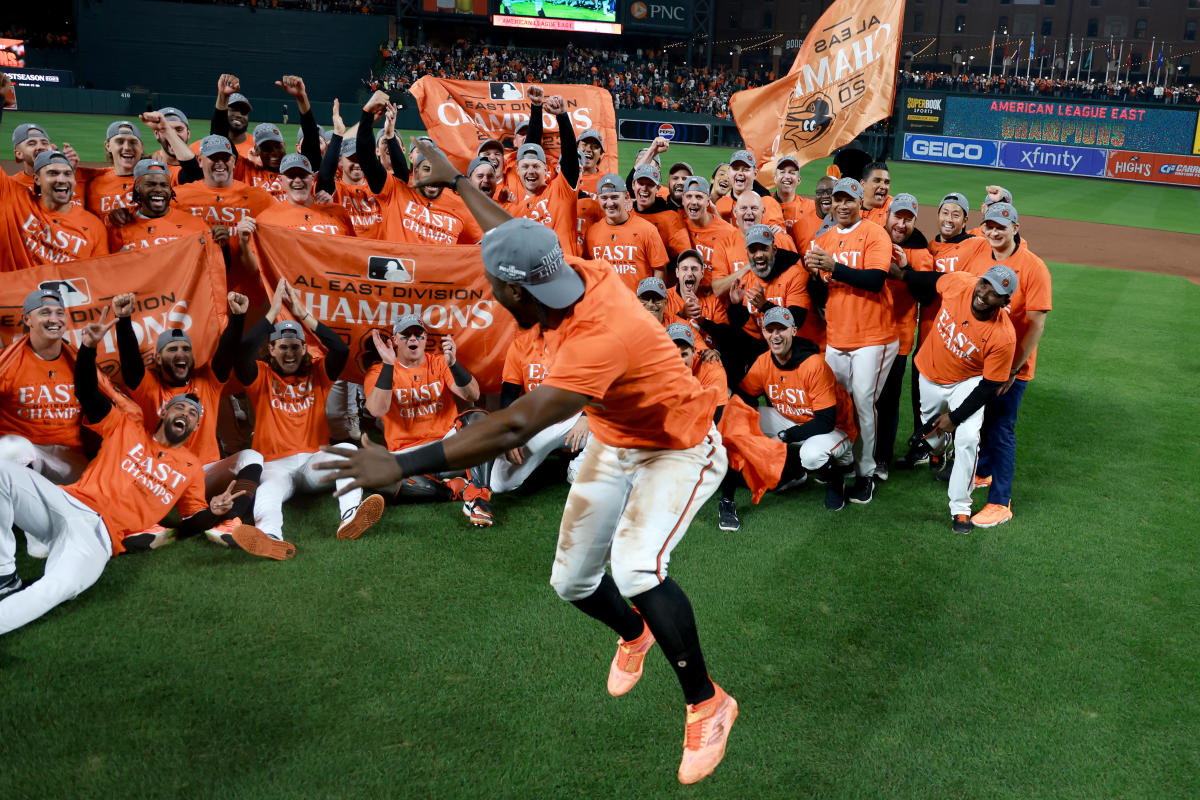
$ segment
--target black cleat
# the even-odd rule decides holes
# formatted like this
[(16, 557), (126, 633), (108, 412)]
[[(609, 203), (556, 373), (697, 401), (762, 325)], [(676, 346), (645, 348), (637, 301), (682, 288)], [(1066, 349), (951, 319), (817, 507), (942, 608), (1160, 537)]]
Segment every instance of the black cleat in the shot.
[(736, 504), (733, 499), (725, 498), (721, 498), (718, 505), (719, 525), (719, 529), (723, 531), (735, 532), (740, 530), (741, 524), (737, 511)]
[(952, 530), (956, 533), (966, 535), (970, 534), (974, 527), (968, 514), (955, 514), (952, 520)]
[(895, 462), (894, 465), (898, 470), (909, 470), (913, 469), (917, 466), (928, 463), (930, 456), (928, 449), (911, 448), (906, 454)]
[(851, 502), (857, 504), (866, 504), (870, 503), (873, 497), (873, 490), (874, 482), (872, 478), (868, 476), (860, 476), (856, 480), (853, 486), (847, 494), (847, 499)]
[(826, 488), (824, 504), (825, 509), (831, 511), (840, 511), (845, 505), (844, 486), (840, 480), (835, 480), (827, 483)]
[(23, 587), (23, 583), (18, 573), (14, 572), (5, 576), (0, 576), (0, 598), (6, 595), (19, 590)]
[(954, 464), (954, 458), (950, 455), (942, 455), (939, 460), (939, 466), (935, 469), (931, 460), (931, 468), (934, 472), (934, 477), (938, 480), (944, 482), (949, 482), (952, 472)]

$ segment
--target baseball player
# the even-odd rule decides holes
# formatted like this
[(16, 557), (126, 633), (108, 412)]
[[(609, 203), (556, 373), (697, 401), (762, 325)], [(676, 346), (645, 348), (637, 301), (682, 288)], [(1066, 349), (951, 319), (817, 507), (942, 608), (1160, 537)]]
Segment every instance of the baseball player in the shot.
[(657, 228), (646, 219), (631, 214), (629, 210), (629, 196), (624, 182), (619, 175), (611, 173), (602, 177), (597, 183), (597, 198), (604, 216), (602, 221), (590, 226), (585, 233), (585, 254), (591, 259), (608, 261), (630, 290), (635, 290), (642, 279), (648, 277), (665, 278), (669, 257)]
[(228, 139), (236, 151), (238, 160), (247, 157), (254, 151), (254, 141), (252, 136), (247, 133), (249, 129), (249, 115), (253, 110), (251, 103), (240, 91), (240, 80), (233, 74), (223, 74), (218, 77), (215, 108), (210, 128), (210, 134), (219, 135)]
[(280, 160), (278, 177), (283, 195), (282, 201), (263, 210), (254, 220), (255, 224), (259, 223), (328, 235), (355, 236), (355, 230), (345, 209), (341, 205), (316, 203), (315, 190), (316, 176), (310, 163), (305, 156), (295, 153), (289, 153)]
[[(236, 149), (225, 136), (209, 135), (199, 142), (198, 157), (178, 156), (181, 165), (176, 198), (177, 206), (210, 224), (223, 224), (232, 228), (243, 218), (256, 216), (277, 201), (264, 190), (235, 179)], [(172, 143), (173, 151), (179, 153), (178, 147)]]
[[(1013, 196), (1008, 190), (1001, 186), (997, 185), (989, 185), (985, 187), (985, 198), (980, 207), (981, 214), (985, 214), (990, 206), (995, 203), (1013, 203)], [(981, 225), (969, 231), (970, 235), (982, 237), (984, 234), (984, 229), (981, 222)]]
[(746, 191), (754, 192), (760, 196), (764, 208), (763, 217), (760, 221), (768, 225), (776, 225), (785, 228), (784, 215), (778, 203), (757, 180), (757, 163), (753, 154), (747, 150), (738, 150), (731, 157), (728, 169), (729, 193), (719, 198), (715, 203), (719, 216), (726, 221), (734, 222), (733, 215), (736, 202)]
[(862, 180), (863, 192), (863, 207), (862, 218), (885, 228), (888, 214), (893, 198), (889, 193), (891, 180), (890, 171), (884, 162), (878, 161), (869, 163), (864, 167)]
[[(360, 238), (379, 238), (383, 220), (382, 212), (378, 198), (366, 179), (357, 151), (357, 137), (345, 139), (346, 127), (339, 113), (339, 102), (335, 99), (333, 103), (332, 131), (330, 144), (322, 158), (315, 189), (317, 193), (325, 192), (331, 195), (334, 203), (343, 207), (350, 218), (356, 236)], [(400, 180), (399, 178), (384, 172), (384, 181)], [(394, 123), (395, 112), (389, 107), (387, 112)], [(384, 140), (392, 140), (391, 134), (386, 134)], [(397, 163), (407, 164), (401, 157)]]
[[(265, 461), (254, 505), (255, 526), (272, 539), (282, 541), (283, 505), (297, 490), (311, 492), (325, 489), (314, 469), (318, 466), (356, 448), (343, 442), (334, 453), (319, 453), (319, 448), (329, 442), (329, 430), (325, 411), (328, 392), (349, 358), (349, 348), (337, 334), (322, 324), (304, 307), (284, 278), (280, 280), (266, 316), (246, 334), (234, 366), (238, 380), (245, 386), (256, 415), (253, 447)], [(338, 496), (340, 516), (337, 538), (355, 539), (379, 520), (384, 507), (383, 498), (376, 494), (364, 499), (357, 489)], [(327, 355), (315, 357), (306, 352), (306, 329), (314, 333)], [(302, 324), (289, 320), (276, 322), (285, 300)], [(258, 358), (259, 349), (267, 340), (266, 358)]]
[(710, 185), (705, 178), (693, 176), (687, 180), (682, 197), (683, 201), (683, 210), (681, 217), (686, 226), (691, 243), (691, 248), (700, 252), (704, 259), (705, 273), (701, 286), (710, 286), (716, 277), (713, 273), (715, 253), (725, 246), (727, 240), (738, 238), (737, 228), (711, 212)]
[(134, 168), (131, 204), (120, 216), (127, 221), (116, 224), (118, 215), (110, 212), (108, 235), (110, 252), (116, 252), (158, 246), (196, 233), (211, 232), (218, 244), (228, 245), (230, 233), (229, 228), (221, 224), (210, 226), (186, 211), (171, 207), (176, 194), (172, 190), (170, 171), (165, 163), (143, 158)]
[[(165, 128), (170, 128), (178, 139), (194, 152), (193, 146), (189, 143), (191, 136), (189, 119), (180, 109), (168, 106), (157, 110), (154, 114), (162, 121)], [(150, 126), (154, 135), (160, 146), (159, 150), (148, 156), (150, 159), (161, 162), (168, 166), (172, 184), (177, 183), (177, 178), (181, 165), (176, 157), (168, 139), (164, 132), (154, 126)], [(142, 115), (141, 119), (148, 124), (146, 115)]]
[(0, 247), (10, 256), (0, 264), (0, 271), (9, 271), (50, 263), (59, 263), (108, 254), (107, 238), (103, 224), (95, 215), (72, 203), (76, 187), (75, 170), (67, 156), (57, 151), (43, 151), (34, 161), (35, 185), (31, 191), (0, 170)]
[[(631, 173), (629, 182), (633, 200), (632, 212), (651, 222), (655, 227), (670, 256), (674, 258), (684, 251), (692, 247), (687, 228), (680, 216), (681, 206), (659, 196), (660, 173), (658, 167), (652, 164), (637, 165)], [(683, 170), (678, 170), (676, 174), (681, 174)]]
[[(474, 403), (480, 395), (478, 382), (458, 359), (454, 339), (448, 335), (442, 336), (441, 353), (426, 353), (427, 329), (417, 314), (404, 314), (393, 323), (393, 335), (386, 340), (373, 330), (372, 340), (382, 362), (371, 366), (364, 379), (367, 411), (383, 422), (385, 441), (390, 451), (401, 453), (454, 434), (457, 424), (467, 425), (483, 414), (479, 411), (457, 414), (456, 398), (467, 404)], [(454, 498), (463, 500), (463, 513), (475, 527), (490, 527), (495, 520), (490, 491), (491, 464), (491, 459), (466, 471), (466, 480), (458, 476), (446, 482)], [(400, 481), (392, 495), (398, 502), (405, 499), (406, 481)]]
[(792, 156), (784, 155), (776, 161), (775, 176), (776, 191), (773, 196), (779, 205), (784, 217), (784, 228), (790, 235), (796, 246), (797, 252), (805, 252), (821, 223), (821, 218), (818, 214), (816, 203), (797, 194), (801, 179), (798, 160)]
[(734, 333), (730, 327), (725, 303), (712, 290), (712, 286), (703, 286), (704, 266), (703, 256), (696, 249), (688, 249), (679, 254), (676, 264), (676, 285), (667, 291), (666, 302), (663, 312), (664, 319), (669, 323), (682, 321), (697, 329), (702, 336), (701, 345), (716, 346), (716, 341)]
[(388, 485), (407, 475), (468, 466), (525, 444), (537, 432), (587, 407), (592, 439), (564, 510), (551, 582), (558, 594), (620, 635), (608, 682), (609, 693), (622, 696), (640, 679), (645, 655), (657, 640), (679, 678), (687, 706), (685, 746), (677, 778), (687, 785), (710, 775), (724, 755), (728, 734), (737, 714), (737, 702), (709, 679), (689, 600), (666, 572), (670, 556), (702, 502), (714, 493), (726, 469), (724, 451), (712, 420), (720, 395), (702, 388), (692, 377), (669, 338), (644, 314), (608, 265), (563, 258), (561, 244), (545, 228), (525, 219), (512, 219), (468, 182), (454, 180), (458, 172), (441, 154), (421, 144), (434, 166), (426, 180), (456, 187), (483, 228), (482, 258), (494, 295), (524, 329), (536, 324), (559, 332), (559, 349), (542, 385), (454, 436), (396, 456), (381, 447), (368, 445), (331, 469), (333, 478), (353, 480), (353, 486)]
[(862, 185), (854, 179), (842, 178), (833, 187), (832, 205), (836, 226), (818, 236), (804, 260), (812, 275), (828, 285), (828, 297), (825, 307), (827, 345), (825, 357), (839, 382), (853, 398), (861, 448), (856, 461), (857, 479), (847, 498), (854, 503), (869, 503), (873, 496), (876, 464), (874, 457), (877, 418), (875, 405), (899, 347), (892, 311), (891, 295), (886, 285), (892, 255), (891, 240), (880, 225), (863, 224), (861, 213)]
[(138, 161), (144, 159), (144, 152), (140, 129), (132, 121), (120, 120), (112, 123), (107, 127), (104, 147), (106, 159), (112, 166), (98, 170), (83, 168), (78, 169), (86, 178), (86, 191), (85, 208), (102, 219), (115, 209), (132, 207), (133, 171)]
[(1031, 252), (1020, 236), (1017, 210), (1010, 203), (996, 202), (989, 207), (983, 218), (983, 234), (990, 247), (990, 252), (978, 255), (967, 264), (966, 270), (975, 275), (985, 274), (997, 262), (1007, 266), (1019, 277), (1018, 287), (1006, 308), (1017, 338), (1016, 352), (1007, 380), (988, 403), (985, 413), (975, 486), (988, 488), (988, 502), (971, 520), (976, 527), (993, 527), (1012, 519), (1011, 498), (1016, 446), (1015, 427), (1017, 414), (1025, 391), (1035, 372), (1038, 344), (1044, 332), (1047, 315), (1052, 307), (1051, 276), (1043, 260)]
[[(95, 348), (115, 323), (102, 321), (84, 326), (74, 372), (75, 391), (86, 423), (104, 439), (100, 451), (75, 484), (58, 487), (37, 472), (8, 462), (0, 462), (0, 553), (11, 554), (13, 524), (49, 547), (43, 577), (24, 590), (11, 557), (0, 565), (0, 635), (19, 628), (95, 584), (110, 557), (149, 546), (136, 531), (142, 531), (177, 506), (183, 519), (177, 535), (187, 536), (213, 526), (230, 511), (238, 495), (231, 486), (205, 504), (202, 473), (196, 456), (183, 445), (198, 423), (202, 411), (195, 396), (181, 393), (169, 401), (154, 434), (147, 433), (139, 420), (118, 409), (99, 387)], [(250, 554), (279, 559), (289, 557), (293, 551), (251, 529), (238, 533), (239, 546)]]
[[(13, 159), (20, 166), (20, 171), (9, 176), (18, 184), (32, 190), (35, 184), (34, 162), (39, 153), (60, 150), (74, 167), (78, 168), (78, 155), (69, 143), (63, 142), (61, 148), (57, 148), (50, 139), (44, 127), (36, 123), (22, 123), (15, 127), (12, 134), (13, 152)], [(71, 202), (82, 207), (83, 191), (80, 183)], [(11, 83), (7, 76), (0, 72), (0, 95)]]
[(962, 272), (943, 273), (898, 267), (892, 274), (901, 274), (915, 299), (928, 303), (936, 294), (941, 301), (932, 336), (919, 350), (914, 364), (920, 375), (922, 421), (930, 425), (924, 446), (936, 451), (946, 450), (952, 433), (955, 456), (948, 491), (953, 532), (964, 534), (971, 533), (971, 493), (985, 405), (1007, 381), (1017, 339), (1008, 315), (1003, 311), (1019, 288), (1018, 274), (1003, 264), (996, 264), (981, 277)]

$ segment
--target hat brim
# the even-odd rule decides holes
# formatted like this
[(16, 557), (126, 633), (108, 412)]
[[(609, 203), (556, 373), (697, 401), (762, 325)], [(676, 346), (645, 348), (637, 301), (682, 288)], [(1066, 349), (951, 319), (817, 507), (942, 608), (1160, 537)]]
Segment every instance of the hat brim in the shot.
[(585, 284), (579, 274), (568, 264), (563, 263), (563, 267), (551, 281), (538, 284), (521, 284), (522, 288), (528, 291), (538, 301), (550, 308), (559, 309), (566, 308), (580, 299), (585, 291)]

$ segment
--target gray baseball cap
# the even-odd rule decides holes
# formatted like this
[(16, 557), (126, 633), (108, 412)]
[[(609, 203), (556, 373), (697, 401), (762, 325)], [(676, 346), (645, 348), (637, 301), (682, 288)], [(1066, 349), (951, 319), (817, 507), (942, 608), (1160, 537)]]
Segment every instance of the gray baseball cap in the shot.
[(195, 409), (198, 415), (203, 416), (204, 409), (197, 395), (191, 392), (185, 392), (174, 395), (163, 407), (164, 414), (171, 405), (181, 404)]
[(478, 167), (486, 164), (494, 169), (495, 165), (491, 160), (483, 156), (476, 156), (470, 163), (466, 173), (468, 177), (471, 176)]
[(744, 163), (754, 169), (757, 165), (756, 160), (753, 154), (749, 151), (744, 149), (735, 152), (730, 159), (730, 166), (739, 162)]
[(245, 95), (238, 92), (230, 94), (227, 105), (232, 106), (238, 104), (242, 104), (246, 106), (248, 114), (252, 109), (252, 105)]
[(12, 136), (12, 140), (14, 148), (31, 138), (50, 138), (42, 126), (32, 123), (23, 123), (15, 127)]
[(707, 195), (710, 191), (710, 185), (707, 179), (700, 176), (692, 175), (685, 183), (683, 187), (683, 192), (698, 191)]
[(521, 146), (517, 154), (517, 161), (533, 158), (546, 164), (546, 157), (543, 149), (540, 145), (529, 143)]
[(145, 158), (138, 161), (133, 170), (132, 177), (135, 184), (141, 178), (153, 174), (165, 174), (170, 180), (170, 171), (166, 164), (153, 159)]
[(62, 153), (58, 151), (44, 151), (38, 154), (34, 161), (34, 170), (35, 174), (48, 165), (53, 162), (60, 162), (71, 166), (70, 160)]
[(492, 147), (499, 150), (503, 153), (504, 147), (502, 142), (494, 138), (490, 138), (481, 142), (477, 148), (477, 155), (481, 153), (485, 148)]
[(156, 345), (156, 353), (160, 353), (165, 347), (174, 342), (184, 342), (189, 345), (192, 345), (192, 341), (189, 335), (184, 330), (177, 328), (167, 329), (162, 331), (157, 338)]
[(141, 141), (141, 132), (133, 123), (126, 120), (119, 120), (112, 123), (107, 127), (106, 134), (106, 141), (118, 135), (131, 135)]
[(528, 218), (516, 218), (488, 231), (481, 240), (481, 253), (485, 268), (488, 273), (506, 282), (516, 284), (527, 290), (538, 301), (551, 308), (559, 309), (568, 307), (584, 295), (585, 285), (579, 274), (566, 263), (561, 246), (554, 231)]
[(918, 213), (919, 207), (917, 199), (914, 195), (907, 193), (902, 193), (895, 196), (890, 206), (889, 213), (895, 213), (901, 211), (908, 211), (915, 217)]
[(800, 165), (798, 159), (791, 155), (785, 155), (776, 160), (776, 168), (777, 170), (786, 164), (790, 164), (798, 170), (800, 169)]
[(523, 130), (527, 130), (529, 126), (529, 120), (526, 119), (519, 122), (516, 126), (514, 130), (514, 134), (520, 134)]
[(749, 228), (745, 235), (745, 243), (747, 248), (753, 245), (764, 245), (769, 246), (774, 244), (775, 238), (774, 231), (768, 226), (764, 224), (755, 224)]
[(602, 150), (604, 146), (604, 142), (603, 135), (597, 130), (589, 127), (580, 133), (577, 138), (577, 142), (581, 142), (586, 139), (593, 139), (599, 142)]
[(411, 328), (417, 327), (424, 331), (428, 329), (417, 314), (407, 313), (399, 316), (393, 323), (393, 333), (398, 334)]
[(254, 128), (253, 137), (255, 147), (259, 147), (263, 144), (269, 142), (277, 142), (282, 145), (284, 142), (282, 135), (279, 129), (276, 125), (269, 123), (261, 123)]
[(770, 308), (762, 315), (761, 326), (764, 328), (771, 324), (779, 324), (789, 327), (795, 327), (795, 322), (792, 314), (786, 306), (781, 306), (777, 305)]
[(677, 171), (681, 169), (685, 169), (689, 175), (694, 174), (694, 169), (688, 162), (680, 161), (671, 165), (667, 172), (668, 175), (672, 175)]
[(199, 150), (201, 155), (207, 157), (211, 157), (217, 154), (224, 153), (230, 155), (234, 155), (234, 149), (229, 139), (223, 136), (214, 134), (206, 136), (201, 140)]
[(293, 338), (298, 339), (303, 342), (305, 338), (304, 328), (298, 322), (291, 320), (283, 320), (276, 323), (275, 324), (269, 338), (271, 342), (286, 338)]
[(699, 250), (689, 248), (679, 253), (678, 257), (676, 259), (676, 264), (681, 263), (686, 258), (693, 257), (700, 261), (702, 266), (706, 263), (703, 255)]
[(957, 205), (963, 210), (964, 214), (969, 213), (970, 207), (966, 196), (961, 193), (953, 192), (944, 196), (939, 204), (939, 210), (944, 204), (951, 203)]
[(833, 187), (832, 194), (836, 195), (840, 193), (847, 194), (856, 199), (861, 200), (863, 197), (863, 190), (860, 182), (852, 178), (843, 177), (836, 182)]
[(350, 138), (348, 139), (343, 139), (340, 146), (340, 156), (348, 158), (357, 154), (357, 138)]
[(615, 192), (626, 193), (627, 189), (624, 180), (620, 175), (614, 173), (610, 173), (603, 176), (599, 181), (597, 185), (597, 194)]
[(308, 158), (298, 153), (288, 153), (282, 159), (279, 166), (279, 172), (283, 174), (293, 169), (300, 169), (310, 174), (314, 173)]
[(632, 180), (645, 179), (651, 180), (656, 186), (661, 184), (660, 172), (657, 166), (650, 164), (644, 164), (636, 167), (633, 171)]
[(998, 264), (991, 267), (982, 277), (993, 287), (997, 294), (1008, 297), (1012, 296), (1018, 288), (1019, 280), (1015, 271), (1005, 265)]
[[(1012, 196), (1011, 192), (1003, 187), (998, 187), (1001, 196), (1000, 200), (995, 202), (1012, 203)], [(988, 199), (988, 195), (985, 194), (985, 199), (981, 205), (981, 208), (992, 202)]]
[(1014, 206), (1006, 202), (997, 202), (989, 206), (983, 217), (984, 222), (991, 221), (1009, 227), (1019, 222), (1017, 211)]
[(666, 331), (668, 335), (673, 341), (686, 343), (688, 345), (694, 347), (695, 343), (694, 332), (690, 325), (683, 323), (673, 323), (667, 326)]
[(64, 306), (60, 293), (53, 289), (38, 289), (28, 294), (23, 303), (23, 314), (30, 313), (48, 304), (52, 303), (60, 306)]
[(636, 293), (638, 297), (647, 293), (654, 293), (665, 299), (667, 295), (667, 287), (662, 279), (655, 277), (648, 277), (641, 280), (638, 285)]
[[(322, 125), (317, 125), (319, 137), (327, 142), (331, 139), (333, 134), (332, 131), (327, 131)], [(299, 145), (303, 142), (304, 136), (303, 126), (297, 130), (296, 140), (296, 144)], [(344, 139), (344, 141), (354, 141), (353, 136), (349, 139)]]
[(159, 109), (158, 113), (165, 119), (169, 119), (174, 118), (190, 128), (190, 121), (184, 112), (177, 108), (170, 106)]

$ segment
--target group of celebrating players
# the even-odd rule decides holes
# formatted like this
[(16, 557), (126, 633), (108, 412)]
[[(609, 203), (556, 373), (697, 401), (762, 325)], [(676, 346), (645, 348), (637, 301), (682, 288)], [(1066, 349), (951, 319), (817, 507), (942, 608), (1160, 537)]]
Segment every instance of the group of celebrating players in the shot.
[[(200, 232), (212, 236), (227, 258), (228, 321), (210, 363), (196, 363), (187, 331), (167, 329), (144, 362), (134, 325), (135, 294), (121, 294), (69, 344), (65, 300), (55, 287), (33, 291), (21, 307), (25, 334), (0, 354), (0, 634), (20, 627), (95, 583), (109, 557), (197, 534), (258, 557), (291, 559), (282, 509), (294, 492), (336, 490), (339, 538), (355, 539), (381, 519), (389, 503), (455, 500), (476, 527), (494, 524), (493, 493), (515, 490), (554, 453), (567, 454), (568, 495), (551, 582), (560, 596), (620, 634), (607, 689), (620, 696), (639, 680), (645, 654), (657, 640), (678, 676), (689, 708), (680, 781), (700, 781), (720, 762), (738, 704), (708, 677), (688, 597), (665, 573), (670, 554), (703, 502), (719, 490), (718, 525), (733, 532), (742, 526), (734, 493), (746, 485), (754, 498), (821, 482), (827, 511), (871, 502), (891, 470), (927, 463), (948, 482), (951, 527), (960, 534), (1010, 521), (1016, 418), (1051, 304), (1050, 273), (1022, 238), (1010, 193), (990, 185), (975, 229), (966, 195), (951, 191), (939, 201), (935, 237), (917, 231), (918, 199), (891, 193), (888, 166), (848, 148), (809, 198), (799, 196), (799, 162), (784, 155), (768, 177), (748, 150), (737, 151), (708, 178), (683, 161), (661, 167), (669, 142), (655, 139), (625, 176), (598, 169), (611, 143), (591, 128), (576, 135), (563, 98), (529, 86), (530, 115), (509, 141), (485, 140), (463, 174), (424, 136), (406, 153), (394, 129), (396, 107), (377, 91), (348, 128), (336, 103), (328, 132), (317, 125), (301, 78), (285, 75), (277, 84), (298, 102), (302, 129), (293, 149), (273, 124), (248, 125), (252, 109), (234, 75), (221, 75), (210, 134), (193, 142), (190, 120), (174, 107), (142, 115), (161, 149), (149, 156), (139, 128), (126, 120), (108, 126), (105, 147), (111, 166), (92, 171), (37, 123), (18, 124), (11, 135), (20, 173), (0, 177), (0, 226), (7, 270), (156, 246)], [(339, 378), (351, 355), (347, 343), (306, 309), (286, 279), (262, 293), (254, 236), (260, 224), (324, 235), (479, 248), (493, 295), (521, 327), (506, 353), (500, 398), (482, 398), (471, 364), (459, 362), (455, 342), (410, 313), (371, 335), (375, 362), (360, 386)], [(894, 459), (902, 384), (910, 355), (914, 426), (907, 453)], [(24, 533), (30, 556), (46, 558), (45, 576), (25, 588), (17, 572), (14, 524)], [(113, 335), (121, 366), (111, 381), (96, 369), (96, 346)], [(558, 122), (559, 151), (542, 147), (544, 113)], [(359, 435), (362, 419), (382, 428), (383, 447)], [(972, 515), (972, 492), (987, 487), (987, 503)], [(237, 433), (240, 418), (254, 419), (248, 444)], [(174, 506), (181, 519), (162, 526)]]

